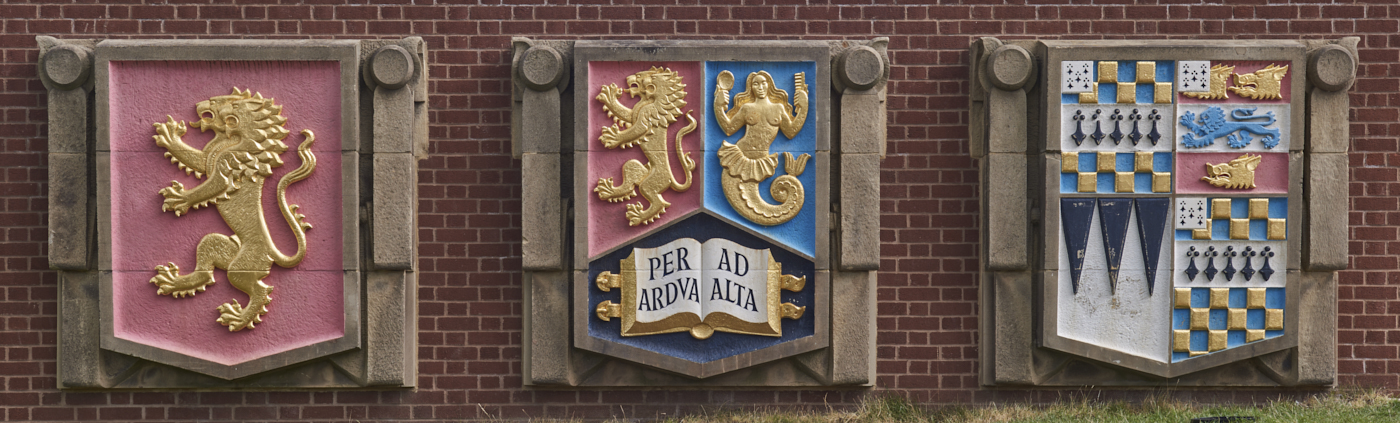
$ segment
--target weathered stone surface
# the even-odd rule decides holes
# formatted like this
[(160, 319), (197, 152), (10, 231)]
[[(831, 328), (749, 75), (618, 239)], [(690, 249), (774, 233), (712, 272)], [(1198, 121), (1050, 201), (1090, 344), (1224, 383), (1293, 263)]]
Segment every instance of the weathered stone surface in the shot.
[(416, 175), (413, 156), (408, 153), (382, 153), (374, 155), (373, 164), (373, 226), (372, 239), (373, 265), (375, 269), (411, 270), (414, 263), (415, 207)]
[(89, 210), (90, 202), (88, 160), (87, 154), (63, 153), (49, 153), (49, 264), (51, 268), (62, 270), (87, 270), (91, 268), (90, 252), (94, 248)]
[(404, 48), (397, 45), (387, 45), (378, 49), (369, 59), (366, 71), (376, 84), (383, 88), (396, 89), (403, 87), (413, 78), (417, 61), (414, 55)]
[(989, 99), (987, 103), (988, 126), (987, 133), (989, 148), (988, 153), (1023, 153), (1027, 151), (1027, 103), (1026, 92), (1019, 90), (1013, 91), (997, 90), (989, 90)]
[(415, 120), (413, 128), (413, 155), (418, 160), (423, 160), (427, 158), (429, 145), (429, 117), (428, 106), (426, 102), (415, 102), (414, 107), (414, 114)]
[(864, 272), (833, 272), (832, 297), (839, 299), (839, 305), (832, 308), (832, 321), (831, 356), (832, 362), (831, 383), (837, 385), (851, 384), (868, 385), (874, 382), (875, 369), (876, 299), (875, 295), (876, 271)]
[(984, 189), (987, 197), (986, 205), (987, 221), (986, 225), (988, 249), (987, 266), (991, 271), (1022, 270), (1028, 268), (1027, 203), (1026, 177), (1027, 167), (1027, 157), (1021, 154), (991, 153), (983, 164), (988, 167), (987, 185)]
[(1349, 98), (1346, 91), (1328, 91), (1321, 89), (1312, 89), (1308, 96), (1307, 111), (1309, 121), (1307, 147), (1308, 153), (1344, 153), (1348, 151), (1350, 142), (1349, 130), (1350, 122), (1348, 118), (1349, 108)]
[(1308, 59), (1308, 79), (1317, 87), (1327, 91), (1344, 91), (1354, 81), (1357, 68), (1356, 58), (1344, 47), (1336, 45), (1327, 45), (1311, 53)]
[(566, 65), (561, 54), (550, 46), (544, 45), (534, 45), (524, 52), (517, 67), (517, 72), (520, 82), (533, 90), (542, 91), (551, 89), (562, 79)]
[(1303, 269), (1310, 271), (1330, 271), (1346, 269), (1348, 259), (1348, 183), (1349, 179), (1348, 158), (1345, 153), (1313, 153), (1308, 156), (1308, 172), (1306, 185), (1308, 201), (1308, 222)]
[(987, 56), (985, 68), (989, 81), (999, 89), (1009, 91), (1021, 89), (1034, 75), (1034, 60), (1026, 49), (1015, 45), (1004, 45), (995, 49)]
[(884, 59), (884, 55), (872, 47), (866, 46), (858, 46), (848, 50), (840, 56), (834, 72), (847, 87), (857, 90), (867, 90), (873, 88), (886, 76), (888, 71)]
[(57, 88), (65, 90), (70, 90), (83, 85), (91, 74), (92, 62), (92, 56), (87, 49), (75, 45), (65, 44), (50, 49), (44, 53), (40, 60), (40, 68), (43, 76)]
[(414, 104), (412, 91), (407, 89), (388, 89), (382, 86), (374, 90), (373, 99), (374, 115), (373, 151), (377, 153), (412, 153), (414, 144), (414, 128), (416, 121)]
[(1332, 272), (1299, 272), (1301, 279), (1299, 284), (1297, 321), (1298, 331), (1298, 383), (1305, 385), (1330, 385), (1335, 383), (1337, 371), (1337, 297), (1336, 274)]
[(559, 191), (560, 159), (559, 154), (547, 154), (525, 153), (522, 158), (522, 268), (527, 271), (546, 270), (564, 270), (566, 257), (564, 245), (563, 204)]
[(526, 90), (522, 93), (521, 112), (523, 121), (520, 129), (521, 135), (522, 153), (557, 153), (561, 151), (561, 115), (560, 92), (552, 89), (545, 91)]
[(865, 154), (872, 153), (884, 156), (887, 131), (886, 124), (885, 90), (855, 91), (848, 90), (841, 96), (840, 137), (841, 154)]
[(840, 254), (837, 268), (843, 270), (878, 270), (880, 265), (880, 205), (877, 198), (870, 193), (879, 193), (880, 185), (879, 171), (880, 165), (879, 157), (874, 154), (842, 154), (840, 188), (841, 192), (840, 229)]
[(557, 385), (569, 383), (570, 344), (569, 326), (559, 322), (567, 322), (569, 318), (569, 272), (528, 272), (525, 281), (526, 290), (525, 307), (526, 350), (525, 369), (526, 384)]
[(1032, 337), (1033, 310), (1031, 274), (1027, 272), (988, 272), (983, 274), (984, 287), (990, 287), (994, 299), (988, 304), (990, 308), (986, 313), (993, 318), (986, 327), (991, 331), (982, 335), (994, 338), (995, 347), (990, 354), (995, 362), (987, 363), (993, 367), (992, 376), (994, 383), (1003, 384), (1032, 384), (1035, 380), (1032, 358), (1032, 351), (1035, 347)]
[[(362, 245), (360, 234), (362, 218), (362, 212), (369, 212), (363, 206), (360, 193), (361, 184), (355, 183), (341, 183), (342, 202), (341, 206), (342, 222), (342, 270), (360, 270), (362, 265), (362, 257), (361, 250), (369, 245)], [(341, 181), (360, 181), (360, 153), (353, 151), (341, 151)], [(343, 199), (353, 199), (348, 202)]]
[(49, 149), (50, 153), (69, 153), (86, 154), (89, 150), (89, 133), (88, 129), (89, 115), (88, 99), (91, 93), (84, 89), (73, 90), (49, 90), (48, 97)]
[(99, 355), (100, 323), (100, 310), (97, 272), (71, 272), (59, 272), (60, 300), (58, 306), (59, 343), (58, 348), (58, 377), (59, 389), (93, 388), (101, 387), (104, 374)]
[(413, 386), (416, 381), (416, 351), (413, 340), (417, 332), (416, 297), (410, 294), (416, 293), (415, 273), (402, 271), (370, 271), (366, 279), (366, 381), (366, 385)]

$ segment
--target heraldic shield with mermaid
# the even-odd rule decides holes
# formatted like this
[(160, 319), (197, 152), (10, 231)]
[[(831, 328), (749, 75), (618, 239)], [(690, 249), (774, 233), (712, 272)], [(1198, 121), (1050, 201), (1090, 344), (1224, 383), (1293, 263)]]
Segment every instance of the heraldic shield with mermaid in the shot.
[(807, 311), (815, 299), (807, 281), (815, 275), (817, 172), (816, 114), (808, 80), (816, 73), (815, 62), (727, 62), (674, 61), (668, 62), (588, 62), (587, 230), (588, 288), (589, 335), (698, 362), (712, 361), (814, 334), (813, 316)]

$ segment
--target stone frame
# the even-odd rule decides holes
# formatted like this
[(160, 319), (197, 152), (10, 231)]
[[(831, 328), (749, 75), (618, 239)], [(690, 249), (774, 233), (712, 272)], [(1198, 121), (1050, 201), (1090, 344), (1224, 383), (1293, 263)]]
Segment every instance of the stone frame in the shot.
[[(971, 47), (974, 76), (970, 130), (972, 156), (981, 162), (982, 205), (985, 218), (982, 225), (982, 384), (1001, 386), (1313, 386), (1334, 384), (1336, 375), (1336, 271), (1346, 268), (1346, 224), (1348, 100), (1346, 90), (1355, 78), (1357, 37), (1336, 40), (1282, 41), (1234, 40), (1200, 41), (1002, 41), (992, 38), (977, 39)], [(1160, 363), (1059, 336), (1056, 323), (1058, 242), (1046, 241), (1057, 237), (1058, 222), (1059, 208), (1047, 206), (1060, 197), (1047, 183), (1059, 178), (1058, 135), (1045, 134), (1048, 122), (1059, 122), (1058, 91), (1049, 89), (1049, 81), (1059, 81), (1059, 61), (1111, 58), (1119, 60), (1248, 60), (1255, 58), (1290, 61), (1293, 71), (1290, 155), (1289, 220), (1302, 223), (1288, 226), (1287, 309), (1284, 335), (1178, 363)]]
[[(416, 256), (416, 161), (427, 155), (425, 45), (421, 39), (354, 41), (171, 40), (62, 40), (40, 36), (39, 74), (49, 92), (50, 228), (54, 233), (50, 247), (50, 266), (59, 271), (59, 389), (82, 390), (121, 389), (257, 389), (411, 387), (416, 384), (416, 328), (415, 280)], [(341, 78), (342, 212), (345, 336), (234, 365), (224, 365), (113, 337), (111, 298), (109, 155), (107, 151), (107, 63), (113, 60), (319, 60), (339, 62)]]
[[(875, 270), (879, 267), (878, 204), (840, 204), (840, 192), (878, 191), (879, 161), (884, 154), (885, 86), (889, 70), (885, 38), (864, 42), (730, 41), (713, 42), (549, 41), (514, 39), (512, 132), (513, 150), (523, 163), (523, 266), (525, 273), (525, 384), (537, 387), (634, 386), (868, 386), (874, 382), (874, 304)], [(816, 200), (821, 205), (827, 197), (834, 207), (818, 211), (817, 233), (835, 232), (832, 237), (818, 236), (815, 256), (816, 276), (808, 286), (816, 290), (816, 334), (806, 338), (706, 363), (698, 363), (588, 337), (586, 322), (579, 319), (588, 303), (587, 290), (570, 288), (587, 284), (587, 256), (575, 243), (586, 238), (587, 213), (583, 186), (586, 178), (587, 123), (576, 123), (574, 117), (586, 114), (576, 96), (586, 95), (586, 84), (568, 89), (571, 80), (586, 81), (589, 60), (742, 60), (753, 56), (771, 60), (816, 60), (816, 81), (831, 80), (832, 90), (813, 89), (825, 124), (817, 126), (817, 164), (834, 171), (817, 175)], [(833, 298), (842, 298), (841, 307), (834, 306)], [(570, 324), (533, 324), (546, 321)]]

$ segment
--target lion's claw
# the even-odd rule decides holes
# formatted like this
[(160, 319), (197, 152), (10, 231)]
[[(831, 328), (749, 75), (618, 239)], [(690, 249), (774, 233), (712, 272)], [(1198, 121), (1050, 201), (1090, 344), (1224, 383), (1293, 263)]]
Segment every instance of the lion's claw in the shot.
[(236, 299), (232, 299), (230, 303), (221, 304), (218, 308), (221, 314), (216, 321), (221, 324), (228, 327), (230, 332), (235, 332), (246, 328), (250, 329), (255, 328), (255, 323), (261, 323), (261, 315), (266, 313), (266, 307), (243, 307)]
[(158, 286), (157, 295), (170, 295), (175, 298), (195, 295), (199, 292), (204, 292), (207, 286), (215, 282), (210, 271), (196, 271), (187, 275), (179, 275), (180, 269), (175, 263), (171, 262), (164, 265), (154, 267), (158, 274), (149, 281)]
[(185, 195), (186, 191), (182, 183), (176, 181), (172, 181), (171, 186), (161, 189), (159, 192), (165, 199), (162, 204), (162, 211), (174, 211), (177, 217), (189, 212), (190, 205)]
[(630, 199), (636, 194), (635, 190), (629, 189), (625, 191), (613, 188), (613, 178), (600, 178), (594, 191), (598, 194), (600, 199), (612, 202), (618, 202)]

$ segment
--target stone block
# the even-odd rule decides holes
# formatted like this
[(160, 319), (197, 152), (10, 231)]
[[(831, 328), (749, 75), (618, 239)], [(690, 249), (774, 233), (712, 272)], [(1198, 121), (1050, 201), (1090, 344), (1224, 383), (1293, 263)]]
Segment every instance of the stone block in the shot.
[(413, 154), (416, 159), (423, 160), (427, 158), (429, 145), (429, 114), (427, 102), (415, 102), (414, 107), (414, 116), (415, 120), (413, 128)]
[(1344, 153), (1313, 153), (1308, 155), (1306, 193), (1309, 199), (1307, 234), (1305, 238), (1303, 269), (1311, 271), (1328, 271), (1345, 269), (1348, 262), (1348, 189), (1349, 173), (1348, 156)]
[(96, 227), (96, 240), (97, 244), (96, 265), (98, 270), (113, 270), (111, 254), (107, 253), (111, 251), (111, 203), (102, 199), (111, 199), (111, 176), (110, 153), (98, 151), (94, 157), (94, 176), (97, 202), (95, 219)]
[(1326, 91), (1337, 92), (1345, 92), (1355, 78), (1357, 67), (1357, 59), (1355, 55), (1355, 37), (1347, 37), (1353, 40), (1343, 40), (1350, 48), (1339, 45), (1327, 45), (1309, 53), (1307, 79), (1315, 86)]
[(1297, 272), (1301, 278), (1299, 285), (1297, 326), (1298, 330), (1298, 383), (1304, 385), (1330, 385), (1335, 383), (1337, 371), (1336, 338), (1337, 324), (1337, 299), (1336, 276), (1335, 272)]
[(381, 269), (409, 270), (413, 268), (414, 262), (416, 191), (416, 179), (415, 162), (410, 153), (380, 153), (373, 158), (373, 227), (371, 248), (374, 268)]
[(522, 153), (557, 153), (561, 151), (561, 113), (560, 92), (554, 88), (544, 91), (526, 90), (522, 92), (521, 117), (521, 133)]
[(366, 306), (365, 384), (369, 386), (413, 386), (416, 381), (416, 351), (414, 338), (417, 333), (416, 320), (416, 286), (413, 273), (404, 271), (372, 271), (367, 273), (365, 302)]
[(1033, 324), (1032, 282), (1029, 272), (988, 272), (983, 274), (990, 286), (993, 299), (984, 315), (990, 316), (992, 321), (987, 324), (991, 332), (983, 335), (994, 343), (992, 347), (992, 380), (998, 384), (1034, 384), (1035, 374), (1032, 361), (1032, 351), (1035, 347), (1032, 336)]
[[(87, 83), (92, 71), (92, 56), (90, 47), (46, 37), (50, 39), (48, 43), (41, 42), (42, 51), (39, 61), (39, 74), (44, 82), (53, 88), (61, 90), (71, 90), (82, 86)], [(52, 44), (44, 47), (43, 44)]]
[(566, 237), (563, 218), (563, 200), (559, 194), (560, 178), (560, 156), (556, 154), (545, 154), (527, 153), (522, 156), (522, 268), (527, 271), (552, 270), (564, 270), (566, 259), (564, 241)]
[(386, 45), (376, 50), (369, 58), (365, 71), (368, 77), (380, 87), (395, 90), (403, 87), (415, 77), (417, 61), (415, 56), (403, 47), (396, 45)]
[(988, 125), (989, 153), (1023, 153), (1027, 151), (1027, 100), (1025, 91), (989, 90), (988, 112)]
[(1346, 91), (1328, 91), (1320, 89), (1312, 89), (1308, 95), (1307, 111), (1309, 122), (1308, 130), (1307, 149), (1308, 153), (1344, 153), (1348, 151), (1350, 141), (1349, 130), (1350, 122), (1348, 118), (1349, 108), (1349, 98)]
[(65, 153), (86, 154), (90, 147), (90, 140), (88, 128), (88, 121), (90, 110), (88, 102), (91, 92), (81, 89), (73, 90), (52, 90), (48, 92), (49, 152), (54, 153)]
[(857, 92), (847, 91), (841, 98), (840, 146), (842, 154), (863, 154), (870, 153), (884, 155), (886, 138), (886, 111), (884, 90), (872, 91)]
[(986, 58), (986, 62), (984, 66), (988, 81), (997, 88), (1001, 90), (1012, 91), (1019, 90), (1035, 76), (1035, 60), (1027, 50), (1019, 46), (1013, 45), (1003, 45), (992, 51)]
[(561, 385), (569, 383), (570, 344), (569, 326), (557, 323), (569, 321), (569, 271), (559, 272), (528, 272), (525, 279), (526, 293), (524, 314), (527, 321), (525, 325), (525, 383), (532, 385)]
[(515, 72), (518, 82), (535, 91), (545, 91), (554, 88), (564, 76), (569, 65), (562, 54), (550, 46), (542, 44), (531, 46), (516, 58)]
[(1026, 231), (1028, 220), (1026, 175), (1027, 169), (1027, 157), (1020, 154), (991, 153), (985, 165), (989, 169), (985, 188), (987, 199), (986, 206), (987, 210), (988, 252), (987, 261), (988, 269), (997, 271), (1026, 269), (1029, 265), (1028, 254), (1028, 239)]
[(844, 86), (858, 90), (868, 90), (883, 82), (888, 77), (889, 65), (885, 59), (885, 53), (870, 46), (859, 46), (848, 49), (839, 55), (833, 68), (833, 72)]
[(840, 245), (838, 269), (845, 270), (878, 270), (880, 265), (880, 207), (878, 196), (871, 194), (880, 192), (880, 158), (874, 154), (842, 154), (841, 173)]
[(837, 306), (831, 308), (833, 322), (831, 344), (832, 364), (831, 383), (837, 385), (853, 384), (866, 385), (874, 383), (875, 373), (876, 328), (875, 317), (877, 300), (875, 295), (876, 271), (864, 272), (833, 272), (832, 297), (839, 299)]
[(90, 202), (88, 156), (84, 153), (49, 153), (49, 267), (61, 270), (89, 270), (92, 266), (90, 258), (93, 249), (92, 222), (89, 210)]
[(100, 354), (100, 309), (98, 289), (99, 280), (97, 272), (69, 272), (58, 272), (60, 296), (58, 314), (59, 335), (58, 346), (58, 388), (65, 389), (100, 388), (104, 374)]
[(414, 144), (414, 127), (417, 120), (415, 116), (415, 110), (412, 90), (406, 89), (390, 89), (382, 86), (374, 89), (373, 100), (374, 113), (373, 111), (373, 152), (378, 153), (412, 153)]
[[(362, 265), (362, 257), (361, 250), (368, 245), (362, 245), (360, 234), (362, 218), (362, 203), (360, 193), (361, 183), (341, 183), (342, 201), (341, 207), (342, 219), (342, 243), (343, 247), (342, 256), (343, 270), (360, 270)], [(341, 151), (341, 181), (360, 181), (360, 153), (353, 151)]]

